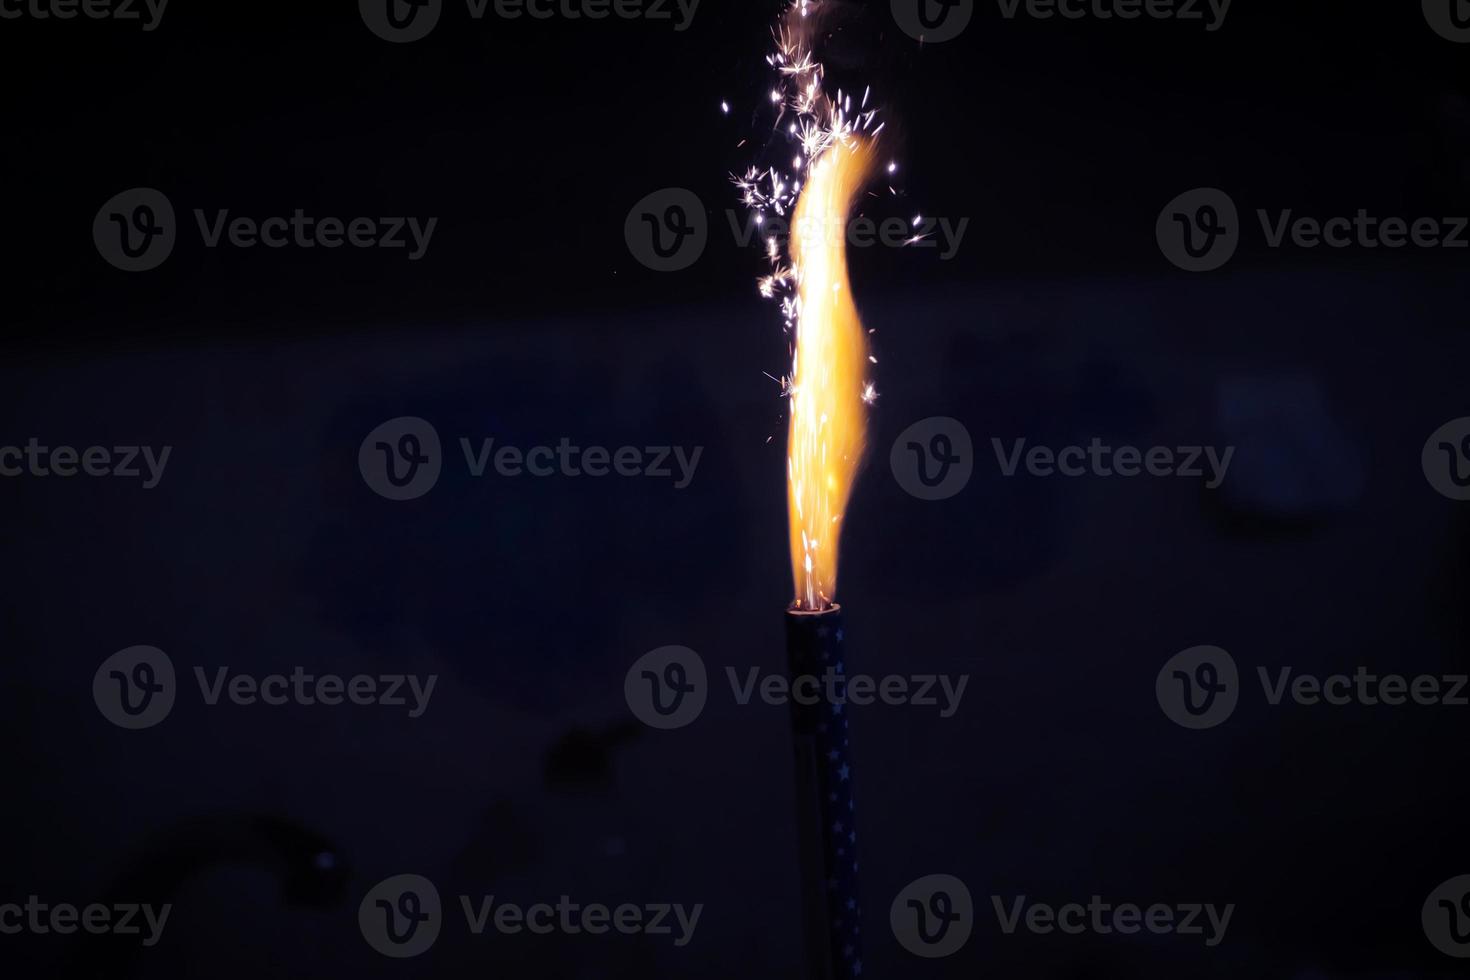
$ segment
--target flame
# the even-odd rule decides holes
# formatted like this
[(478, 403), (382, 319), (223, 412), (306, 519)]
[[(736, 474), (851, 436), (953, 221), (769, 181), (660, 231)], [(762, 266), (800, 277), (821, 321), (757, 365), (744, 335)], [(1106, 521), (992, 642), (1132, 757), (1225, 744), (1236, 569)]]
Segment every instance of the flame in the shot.
[(875, 164), (874, 141), (853, 135), (828, 147), (809, 166), (792, 222), (792, 265), (796, 282), (795, 339), (791, 380), (788, 446), (788, 501), (790, 545), (797, 609), (820, 610), (832, 604), (835, 596), (841, 523), (865, 447), (866, 407), (873, 394), (865, 375), (870, 358), (865, 335), (851, 293), (846, 262), (846, 231), (851, 211)]
[(865, 87), (860, 97), (841, 88), (830, 91), (814, 47), (835, 32), (825, 27), (826, 14), (839, 12), (840, 4), (826, 0), (791, 0), (774, 32), (775, 48), (766, 58), (776, 77), (768, 95), (776, 133), (790, 147), (790, 165), (754, 166), (730, 178), (759, 227), (769, 218), (790, 220), (791, 237), (786, 248), (775, 233), (763, 240), (769, 271), (757, 281), (761, 296), (778, 301), (792, 346), (792, 374), (778, 380), (789, 403), (788, 476), (789, 534), (797, 609), (819, 611), (834, 604), (840, 526), (864, 452), (866, 411), (879, 395), (864, 375), (870, 356), (848, 283), (845, 246), (848, 218), (865, 183), (876, 169), (877, 139), (884, 127)]

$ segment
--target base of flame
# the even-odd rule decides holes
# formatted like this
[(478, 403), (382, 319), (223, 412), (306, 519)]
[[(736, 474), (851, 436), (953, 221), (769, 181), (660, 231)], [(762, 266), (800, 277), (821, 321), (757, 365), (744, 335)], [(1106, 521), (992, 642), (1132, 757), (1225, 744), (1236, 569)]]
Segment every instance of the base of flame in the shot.
[[(786, 631), (795, 749), (798, 831), (807, 968), (804, 975), (811, 980), (848, 980), (862, 975), (860, 919), (862, 910), (858, 892), (857, 838), (849, 756), (846, 684), (841, 607), (834, 605), (820, 612), (793, 608), (786, 612)], [(826, 697), (830, 677), (834, 699)]]

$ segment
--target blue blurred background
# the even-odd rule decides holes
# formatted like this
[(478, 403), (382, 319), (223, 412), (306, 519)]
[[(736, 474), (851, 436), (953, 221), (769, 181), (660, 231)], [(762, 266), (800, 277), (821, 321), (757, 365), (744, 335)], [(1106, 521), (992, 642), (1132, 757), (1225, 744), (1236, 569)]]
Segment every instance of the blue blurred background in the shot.
[[(173, 446), (164, 480), (1, 478), (6, 775), (0, 901), (173, 901), (166, 940), (139, 955), (54, 936), (0, 936), (7, 975), (293, 976), (798, 977), (801, 972), (789, 726), (785, 709), (714, 696), (696, 724), (667, 733), (632, 725), (622, 679), (639, 655), (670, 643), (696, 649), (712, 671), (783, 670), (782, 610), (789, 601), (782, 402), (768, 377), (786, 368), (778, 311), (752, 288), (762, 262), (725, 233), (729, 175), (757, 157), (771, 5), (706, 2), (687, 33), (639, 23), (464, 23), (415, 45), (389, 46), (366, 32), (354, 9), (177, 8), (149, 35), (84, 22), (0, 24), (9, 147), (0, 444)], [(833, 74), (872, 77), (894, 127), (903, 183), (873, 210), (970, 218), (959, 253), (875, 248), (853, 255), (853, 283), (878, 356), (870, 458), (847, 518), (841, 585), (852, 671), (971, 675), (954, 717), (916, 706), (852, 709), (870, 976), (1398, 978), (1459, 975), (1419, 926), (1425, 895), (1466, 868), (1462, 707), (1269, 707), (1254, 681), (1257, 667), (1312, 673), (1466, 674), (1470, 521), (1426, 481), (1419, 454), (1431, 432), (1466, 411), (1463, 257), (1458, 252), (1269, 249), (1252, 233), (1225, 270), (1193, 277), (1168, 265), (1152, 234), (1160, 207), (1191, 186), (1222, 187), (1242, 208), (1436, 217), (1467, 213), (1467, 104), (1462, 52), (1427, 29), (1419, 10), (1353, 11), (1327, 2), (1235, 11), (1218, 33), (1179, 23), (1009, 22), (983, 6), (963, 39), (921, 47), (893, 27), (885, 5), (857, 9)], [(163, 188), (180, 211), (441, 216), (429, 255), (179, 248), (160, 270), (127, 276), (101, 261), (87, 233), (96, 207), (120, 189)], [(529, 903), (568, 894), (582, 901), (705, 904), (697, 935), (682, 949), (655, 937), (468, 936), (454, 895)], [(1084, 902), (1095, 893), (1115, 901), (1235, 903), (1229, 938), (1003, 935), (989, 896)], [(204, 705), (192, 669), (287, 673), (299, 664), (316, 673), (439, 675), (430, 710)], [(990, 440), (1084, 445), (1095, 436), (1112, 445), (1237, 447), (1227, 481), (1002, 476)], [(460, 437), (514, 445), (703, 446), (694, 480), (470, 477), (457, 451)], [(432, 953), (404, 962), (379, 956), (358, 932), (357, 903), (377, 881), (406, 872), (434, 880), (450, 917)], [(711, 246), (691, 269), (661, 276), (638, 265), (621, 236), (632, 202), (665, 185), (692, 188), (709, 207)], [(1186, 732), (1159, 710), (1154, 679), (1170, 656), (1201, 643), (1229, 649), (1246, 680), (1241, 706), (1221, 728)], [(166, 650), (183, 679), (177, 706), (157, 728), (128, 733), (107, 722), (88, 693), (101, 661), (135, 643)], [(888, 904), (912, 879), (956, 874), (977, 898), (975, 935), (952, 958), (914, 959), (889, 931)], [(445, 443), (444, 475), (421, 499), (389, 502), (363, 482), (357, 452), (370, 430), (400, 415), (427, 419)], [(956, 497), (928, 503), (903, 492), (887, 461), (899, 432), (931, 415), (958, 418), (973, 438), (975, 477)]]

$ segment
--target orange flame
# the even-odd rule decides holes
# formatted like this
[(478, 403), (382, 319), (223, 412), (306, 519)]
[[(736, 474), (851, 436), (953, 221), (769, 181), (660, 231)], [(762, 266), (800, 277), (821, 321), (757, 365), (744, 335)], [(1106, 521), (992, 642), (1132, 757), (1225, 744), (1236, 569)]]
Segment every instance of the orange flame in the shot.
[(874, 165), (875, 153), (872, 139), (854, 138), (836, 143), (812, 163), (794, 214), (792, 252), (798, 295), (788, 443), (788, 500), (790, 545), (797, 609), (821, 610), (834, 603), (841, 523), (864, 451), (866, 418), (865, 377), (869, 360), (866, 339), (851, 293), (846, 263), (846, 233), (849, 215)]

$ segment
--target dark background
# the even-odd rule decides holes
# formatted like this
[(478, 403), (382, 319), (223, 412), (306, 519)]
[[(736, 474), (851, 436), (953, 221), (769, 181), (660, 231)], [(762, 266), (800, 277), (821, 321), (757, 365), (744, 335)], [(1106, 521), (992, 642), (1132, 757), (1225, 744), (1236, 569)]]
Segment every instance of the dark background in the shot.
[[(164, 943), (133, 965), (140, 976), (304, 976), (799, 976), (787, 715), (718, 698), (689, 729), (604, 737), (628, 719), (621, 681), (633, 659), (665, 643), (694, 647), (712, 667), (782, 669), (781, 610), (788, 601), (781, 403), (769, 379), (787, 366), (778, 313), (752, 287), (763, 263), (724, 231), (730, 175), (763, 157), (769, 33), (780, 4), (705, 0), (686, 33), (648, 21), (472, 21), (454, 4), (428, 40), (391, 46), (366, 31), (353, 4), (173, 3), (156, 32), (121, 23), (0, 21), (5, 207), (0, 445), (173, 445), (165, 481), (0, 479), (6, 821), (0, 899), (84, 903), (145, 881), (171, 847), (220, 848), (242, 814), (263, 814), (324, 836), (351, 873), (339, 891), (292, 902), (271, 860), (212, 863), (177, 889)], [(871, 459), (847, 519), (842, 580), (851, 670), (973, 675), (959, 714), (874, 706), (854, 716), (870, 976), (1390, 978), (1459, 973), (1422, 935), (1418, 910), (1436, 884), (1470, 870), (1464, 839), (1463, 708), (1268, 708), (1256, 685), (1221, 729), (1187, 733), (1158, 710), (1153, 678), (1173, 653), (1205, 642), (1229, 649), (1244, 671), (1466, 673), (1467, 520), (1426, 482), (1418, 458), (1429, 433), (1466, 412), (1463, 251), (1267, 249), (1255, 232), (1224, 271), (1189, 276), (1159, 254), (1153, 221), (1169, 199), (1199, 185), (1225, 189), (1242, 209), (1438, 218), (1470, 211), (1470, 90), (1465, 50), (1430, 31), (1418, 6), (1236, 2), (1218, 33), (1197, 22), (1006, 21), (987, 3), (960, 39), (924, 48), (896, 29), (884, 3), (854, 14), (833, 56), (834, 73), (871, 81), (891, 131), (902, 199), (873, 206), (971, 219), (958, 255), (876, 248), (853, 254), (853, 282), (879, 357)], [(101, 660), (134, 643), (162, 647), (180, 669), (440, 674), (424, 718), (368, 709), (205, 707), (186, 687), (170, 719), (143, 733), (113, 728), (88, 696)], [(428, 418), (446, 441), (705, 446), (696, 480), (682, 492), (659, 480), (470, 479), (454, 459), (426, 498), (393, 504), (363, 485), (356, 450), (373, 426), (402, 414)], [(527, 903), (566, 893), (581, 901), (705, 903), (696, 940), (469, 938), (455, 926), (459, 893)], [(988, 896), (1237, 904), (1229, 936), (1214, 950), (1188, 938), (1004, 936), (995, 925)], [(1061, 446), (1098, 437), (1118, 445), (1238, 445), (1234, 483), (1207, 494), (1193, 480), (1001, 478), (990, 438)], [(424, 260), (368, 250), (204, 250), (188, 214), (195, 207), (248, 215), (439, 216)], [(357, 933), (356, 904), (375, 881), (404, 871), (430, 876), (454, 908), (436, 949), (404, 963), (377, 956)], [(893, 941), (887, 903), (913, 878), (942, 871), (966, 879), (978, 902), (976, 934), (954, 958), (922, 962)], [(102, 202), (135, 185), (164, 190), (187, 223), (168, 263), (130, 276), (100, 259), (89, 230)], [(623, 219), (637, 199), (667, 185), (693, 189), (710, 208), (711, 244), (695, 267), (663, 276), (639, 266), (623, 241)], [(960, 496), (930, 504), (904, 494), (886, 464), (896, 434), (935, 414), (962, 419), (976, 442), (976, 477)], [(64, 937), (0, 937), (7, 976), (50, 976), (79, 953)], [(1221, 410), (1242, 388), (1269, 425), (1245, 438)]]

